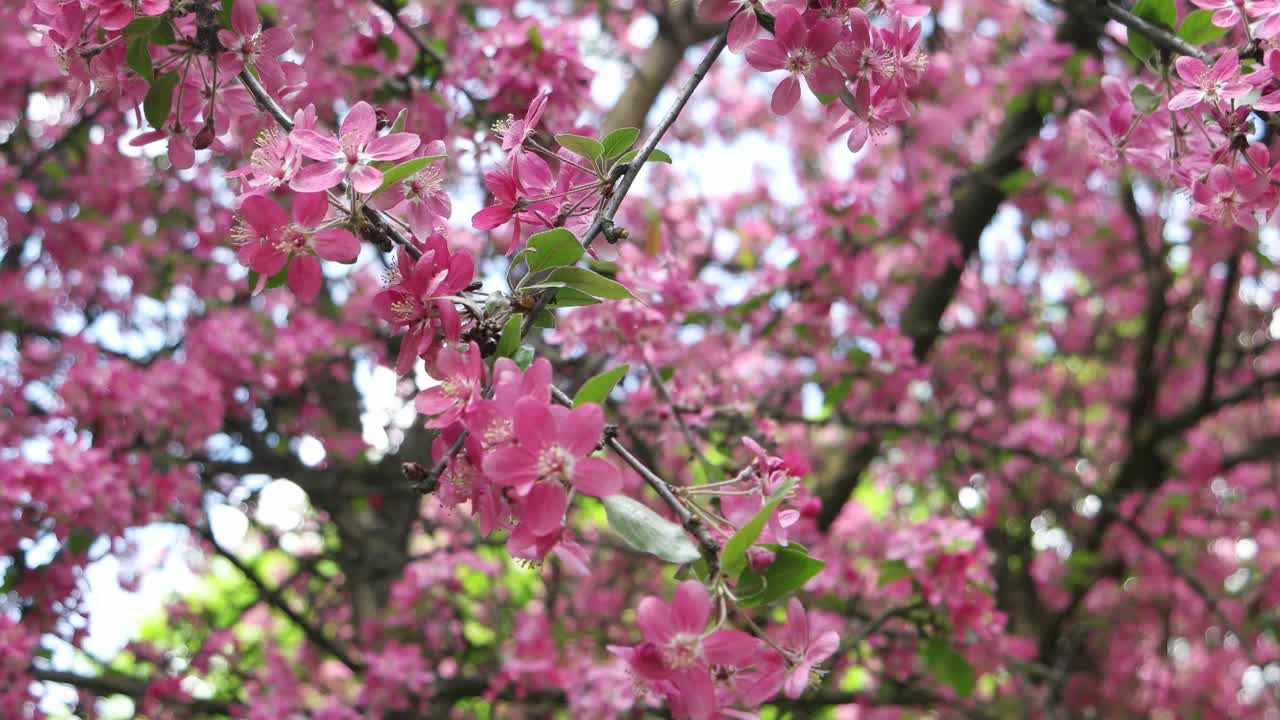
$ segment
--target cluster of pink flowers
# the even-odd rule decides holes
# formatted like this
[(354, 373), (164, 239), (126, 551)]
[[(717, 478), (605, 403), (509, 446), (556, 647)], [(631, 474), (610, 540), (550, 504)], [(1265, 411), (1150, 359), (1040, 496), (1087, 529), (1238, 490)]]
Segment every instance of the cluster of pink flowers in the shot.
[[(443, 430), (435, 443), (436, 460), (448, 462), (441, 479), (440, 499), (449, 505), (469, 501), (485, 533), (505, 526), (513, 529), (506, 546), (513, 556), (539, 562), (553, 551), (575, 572), (588, 574), (587, 554), (566, 528), (571, 492), (603, 498), (622, 490), (622, 475), (610, 461), (593, 455), (602, 437), (604, 418), (601, 406), (589, 402), (572, 409), (550, 404), (550, 362), (540, 357), (525, 372), (505, 357), (494, 361), (491, 398), (483, 396), (488, 374), (475, 344), (437, 349), (431, 368), (440, 383), (420, 393), (415, 403), (419, 411), (429, 416), (428, 425)], [(455, 455), (449, 451), (461, 432), (467, 432), (462, 451)]]
[(836, 652), (840, 641), (837, 632), (813, 627), (802, 604), (794, 598), (788, 603), (786, 623), (764, 637), (756, 637), (739, 630), (724, 628), (724, 613), (713, 628), (707, 629), (714, 610), (714, 599), (700, 582), (691, 580), (678, 584), (670, 604), (652, 596), (642, 599), (637, 609), (637, 622), (644, 640), (636, 646), (610, 646), (611, 651), (624, 659), (638, 680), (668, 703), (675, 717), (702, 720), (726, 716), (747, 718), (752, 715), (732, 709), (736, 705), (756, 707), (785, 691), (787, 698), (798, 698), (823, 671), (820, 665)]
[[(927, 67), (927, 56), (917, 47), (922, 25), (911, 21), (928, 13), (928, 6), (914, 3), (884, 3), (885, 24), (877, 28), (859, 4), (841, 1), (816, 4), (787, 0), (701, 0), (699, 13), (709, 21), (731, 20), (727, 45), (735, 52), (743, 51), (750, 66), (763, 72), (785, 71), (786, 75), (775, 88), (770, 107), (775, 114), (787, 115), (795, 108), (801, 97), (801, 80), (831, 108), (828, 120), (833, 127), (832, 138), (844, 135), (850, 151), (859, 151), (871, 136), (880, 135), (908, 116), (908, 94), (921, 80)], [(773, 37), (756, 39), (761, 30), (757, 14), (772, 11)]]

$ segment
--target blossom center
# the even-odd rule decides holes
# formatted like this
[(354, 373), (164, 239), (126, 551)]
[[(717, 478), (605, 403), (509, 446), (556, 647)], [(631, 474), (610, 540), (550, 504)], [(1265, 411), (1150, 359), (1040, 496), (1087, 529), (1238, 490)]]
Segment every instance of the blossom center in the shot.
[(669, 666), (676, 669), (691, 667), (696, 665), (701, 654), (701, 635), (686, 633), (678, 633), (671, 638), (666, 650), (666, 659)]
[(557, 445), (553, 445), (543, 449), (538, 456), (537, 471), (539, 477), (559, 480), (566, 483), (572, 478), (575, 458), (567, 449)]
[(789, 52), (786, 64), (786, 70), (791, 73), (797, 75), (806, 75), (811, 72), (816, 62), (816, 58), (812, 51), (805, 48), (799, 48)]

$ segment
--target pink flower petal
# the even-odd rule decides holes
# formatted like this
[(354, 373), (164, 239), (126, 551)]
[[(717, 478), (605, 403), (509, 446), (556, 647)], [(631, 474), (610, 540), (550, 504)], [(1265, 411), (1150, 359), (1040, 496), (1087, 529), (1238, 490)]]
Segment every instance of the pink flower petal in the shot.
[(260, 26), (256, 0), (234, 0), (231, 15), (232, 28), (240, 35), (246, 37), (254, 35)]
[(513, 487), (522, 492), (528, 492), (536, 480), (536, 458), (525, 448), (512, 446), (492, 450), (485, 455), (482, 465), (484, 472), (494, 483), (504, 487)]
[(671, 639), (675, 631), (671, 609), (666, 603), (656, 597), (648, 596), (641, 600), (637, 607), (636, 623), (645, 639), (659, 646), (666, 646)]
[(522, 502), (520, 517), (536, 535), (544, 536), (560, 528), (567, 506), (567, 495), (563, 486), (554, 482), (542, 482), (535, 485)]
[(331, 160), (342, 156), (342, 149), (337, 140), (331, 137), (310, 129), (295, 129), (290, 135), (290, 141), (305, 157), (315, 160)]
[(293, 201), (292, 215), (295, 223), (304, 228), (309, 228), (320, 224), (324, 220), (328, 210), (328, 203), (327, 194), (323, 192), (315, 192), (311, 193), (299, 193), (294, 196)]
[(777, 115), (785, 115), (791, 112), (798, 102), (800, 94), (799, 82), (795, 76), (789, 75), (776, 86), (772, 97), (771, 106), (772, 112)]
[(405, 157), (414, 151), (420, 143), (420, 138), (414, 133), (395, 133), (373, 139), (366, 147), (366, 152), (372, 160), (383, 161), (395, 160)]
[(785, 66), (787, 59), (787, 52), (778, 41), (770, 39), (759, 39), (747, 46), (746, 61), (755, 69), (766, 72), (781, 69)]
[(706, 587), (698, 580), (687, 580), (677, 585), (672, 602), (673, 621), (677, 632), (688, 633), (701, 633), (705, 628), (711, 614), (712, 602)]
[(329, 228), (316, 233), (312, 240), (312, 246), (320, 257), (328, 260), (345, 263), (351, 263), (357, 259), (360, 249), (360, 243), (352, 233), (344, 229), (338, 228)]
[(290, 183), (290, 189), (299, 192), (322, 192), (336, 186), (341, 183), (343, 176), (342, 169), (336, 164), (329, 162), (313, 164), (303, 168), (293, 179)]
[(319, 260), (310, 255), (297, 255), (290, 264), (288, 274), (288, 285), (298, 299), (304, 302), (311, 302), (316, 298), (322, 286), (322, 274)]
[(602, 498), (619, 493), (622, 489), (622, 480), (621, 475), (617, 468), (607, 459), (595, 457), (588, 457), (576, 461), (574, 465), (574, 473), (572, 481), (575, 488), (584, 494)]
[(375, 111), (367, 102), (361, 101), (352, 108), (344, 119), (341, 126), (341, 133), (344, 138), (349, 137), (363, 145), (375, 134), (377, 121)]
[(534, 454), (556, 442), (556, 430), (554, 418), (549, 405), (536, 399), (525, 397), (517, 401), (514, 410), (514, 424), (518, 442)]
[(367, 165), (359, 165), (351, 169), (350, 174), (352, 185), (357, 192), (362, 193), (370, 193), (376, 190), (382, 183), (383, 177), (383, 173), (377, 169)]
[(597, 403), (586, 403), (570, 411), (558, 431), (558, 442), (579, 457), (589, 455), (599, 443), (604, 424), (604, 416), (602, 408)]

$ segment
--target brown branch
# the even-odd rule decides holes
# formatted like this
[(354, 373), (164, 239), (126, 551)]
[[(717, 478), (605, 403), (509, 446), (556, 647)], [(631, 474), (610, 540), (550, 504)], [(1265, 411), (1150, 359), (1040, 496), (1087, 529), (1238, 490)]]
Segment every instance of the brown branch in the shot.
[[(149, 681), (104, 675), (94, 676), (82, 675), (77, 673), (31, 667), (29, 673), (35, 680), (72, 686), (82, 689), (100, 697), (122, 695), (137, 699), (146, 697)], [(172, 705), (179, 705), (199, 715), (231, 715), (239, 705), (226, 700), (200, 699), (183, 700), (162, 698), (162, 701)]]

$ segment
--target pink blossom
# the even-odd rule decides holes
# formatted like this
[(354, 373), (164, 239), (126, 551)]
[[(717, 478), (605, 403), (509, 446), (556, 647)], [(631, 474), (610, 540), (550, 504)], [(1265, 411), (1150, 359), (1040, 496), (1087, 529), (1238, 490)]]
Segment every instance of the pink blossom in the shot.
[(255, 0), (235, 0), (231, 13), (231, 29), (220, 30), (217, 37), (227, 51), (218, 56), (218, 67), (220, 72), (233, 76), (246, 66), (255, 67), (268, 85), (279, 85), (284, 83), (284, 73), (277, 58), (293, 46), (294, 40), (292, 33), (288, 28), (277, 26), (263, 30), (259, 18)]
[(538, 357), (524, 373), (510, 358), (498, 358), (493, 365), (494, 387), (492, 399), (479, 399), (472, 404), (472, 410), (464, 419), (471, 434), (480, 438), (486, 447), (491, 448), (507, 445), (516, 440), (513, 418), (516, 404), (521, 398), (530, 397), (544, 403), (549, 402), (552, 371), (550, 363), (545, 357)]
[(1219, 27), (1229, 29), (1241, 22), (1244, 18), (1241, 8), (1243, 4), (1240, 0), (1191, 0), (1192, 4), (1204, 9), (1212, 11), (1212, 23)]
[(259, 282), (254, 291), (259, 292), (269, 278), (288, 265), (288, 285), (301, 300), (308, 302), (315, 298), (323, 284), (319, 258), (345, 263), (354, 262), (359, 252), (359, 241), (347, 230), (335, 227), (315, 229), (324, 222), (328, 207), (327, 198), (323, 193), (297, 194), (293, 201), (292, 224), (279, 204), (260, 194), (246, 197), (241, 207), (242, 222), (235, 234), (241, 246), (237, 256), (240, 262), (259, 274)]
[(327, 190), (349, 178), (355, 190), (361, 193), (371, 193), (382, 184), (383, 173), (369, 164), (374, 161), (390, 161), (406, 157), (418, 147), (419, 138), (411, 133), (395, 133), (376, 138), (377, 121), (373, 108), (363, 101), (356, 104), (344, 118), (338, 138), (309, 129), (294, 129), (292, 139), (303, 155), (318, 162), (303, 168), (291, 182), (290, 187), (298, 192), (315, 192)]
[(468, 343), (463, 349), (443, 348), (436, 357), (436, 366), (443, 375), (438, 384), (419, 393), (415, 401), (417, 412), (432, 417), (425, 425), (430, 428), (442, 428), (456, 423), (480, 396), (484, 378), (484, 366), (479, 349), (475, 344)]
[(775, 114), (785, 115), (793, 109), (800, 97), (799, 79), (803, 77), (815, 93), (836, 94), (842, 87), (843, 79), (839, 72), (823, 62), (840, 37), (840, 24), (833, 20), (823, 20), (810, 27), (805, 27), (805, 22), (797, 10), (787, 7), (775, 15), (775, 37), (757, 40), (747, 48), (746, 59), (751, 66), (762, 71), (786, 70), (788, 74), (776, 87), (772, 98), (771, 109)]
[(759, 693), (771, 698), (779, 689), (784, 689), (787, 696), (794, 699), (799, 697), (809, 685), (817, 666), (835, 653), (839, 645), (839, 635), (833, 630), (817, 633), (811, 630), (806, 612), (799, 600), (793, 598), (788, 602), (787, 619), (780, 636), (775, 639), (785, 654), (783, 662), (768, 669), (760, 680), (761, 686)]
[(571, 410), (557, 406), (552, 406), (531, 397), (523, 397), (514, 406), (514, 430), (517, 444), (492, 451), (485, 457), (484, 471), (501, 485), (515, 488), (522, 495), (528, 495), (541, 480), (571, 486), (585, 494), (601, 497), (617, 493), (621, 488), (621, 477), (616, 467), (606, 459), (590, 456), (600, 441), (604, 423), (603, 411), (598, 404), (587, 403)]
[(1180, 56), (1175, 61), (1175, 67), (1180, 78), (1189, 86), (1170, 99), (1168, 106), (1170, 110), (1179, 110), (1189, 108), (1204, 102), (1215, 102), (1243, 97), (1252, 91), (1252, 87), (1238, 79), (1239, 60), (1237, 52), (1233, 49), (1223, 54), (1211, 69), (1196, 57)]
[[(393, 184), (378, 194), (370, 201), (370, 205), (381, 210), (399, 209), (407, 215), (410, 227), (417, 236), (426, 237), (433, 232), (437, 223), (448, 219), (452, 210), (450, 198), (444, 187), (444, 170), (439, 161), (433, 161), (413, 175)], [(428, 145), (426, 157), (443, 155), (445, 150), (443, 142), (437, 140)]]
[(437, 332), (453, 342), (460, 338), (461, 324), (454, 302), (446, 297), (458, 294), (471, 283), (474, 273), (474, 262), (470, 254), (463, 252), (450, 254), (442, 237), (437, 235), (429, 239), (421, 256), (416, 261), (402, 248), (398, 249), (398, 266), (389, 287), (374, 297), (373, 304), (378, 316), (395, 326), (406, 327), (406, 334), (402, 337), (396, 368), (399, 374), (407, 373), (419, 355), (428, 354), (435, 347)]
[(710, 22), (719, 23), (730, 20), (727, 42), (729, 49), (734, 52), (742, 52), (758, 33), (759, 27), (757, 12), (763, 9), (761, 0), (700, 0), (698, 7), (699, 17)]
[(164, 13), (170, 7), (170, 0), (87, 0), (89, 4), (97, 8), (99, 12), (99, 22), (105, 30), (111, 31), (120, 30), (127, 26), (134, 18), (136, 13), (146, 16), (155, 16)]

